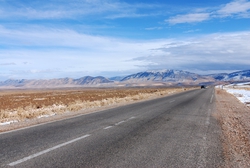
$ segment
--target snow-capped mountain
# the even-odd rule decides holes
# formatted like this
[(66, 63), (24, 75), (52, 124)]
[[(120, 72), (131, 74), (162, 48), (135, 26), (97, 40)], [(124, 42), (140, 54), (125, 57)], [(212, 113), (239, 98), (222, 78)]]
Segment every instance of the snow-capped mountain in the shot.
[(240, 71), (231, 73), (225, 76), (224, 79), (221, 80), (226, 81), (233, 81), (231, 80), (236, 81), (240, 81), (238, 80), (242, 81), (246, 80), (250, 80), (250, 70), (246, 70), (244, 71)]
[(109, 80), (114, 81), (120, 81), (127, 76), (114, 76), (116, 77), (112, 77), (108, 78)]
[(213, 78), (203, 76), (193, 73), (185, 71), (179, 70), (162, 70), (158, 71), (149, 71), (141, 72), (134, 74), (128, 76), (122, 79), (121, 82), (189, 82), (210, 80)]
[(141, 72), (124, 77), (121, 81), (122, 82), (129, 82), (133, 83), (140, 82), (178, 82), (182, 83), (186, 82), (186, 83), (190, 82), (195, 83), (209, 82), (224, 81), (250, 81), (250, 70), (240, 71), (227, 74), (228, 73), (222, 73), (207, 75), (201, 75), (194, 73), (189, 72), (180, 70), (161, 70), (157, 71), (149, 71)]
[(227, 73), (218, 74), (206, 75), (214, 78), (218, 81), (249, 81), (250, 79), (250, 70), (246, 70), (242, 71), (239, 71), (227, 74)]
[(72, 80), (76, 83), (74, 84), (82, 85), (86, 85), (86, 84), (90, 85), (97, 84), (105, 83), (109, 83), (113, 82), (108, 79), (104, 77), (100, 76), (96, 77), (86, 76), (87, 77), (78, 78), (80, 79), (76, 79)]
[(111, 87), (120, 86), (161, 86), (190, 85), (199, 85), (203, 84), (207, 85), (214, 84), (220, 82), (225, 82), (230, 81), (228, 82), (250, 81), (250, 70), (240, 71), (228, 74), (224, 73), (207, 75), (201, 75), (185, 71), (179, 70), (157, 70), (153, 71), (147, 71), (129, 75), (125, 77), (116, 77), (108, 79), (104, 77), (100, 76), (96, 77), (87, 76), (77, 79), (69, 78), (65, 78), (42, 80), (28, 80), (24, 79), (20, 80), (14, 80), (10, 79), (2, 82), (0, 82), (0, 87), (12, 87), (37, 88), (42, 88), (46, 87), (50, 88), (61, 87), (71, 87), (88, 86), (86, 87), (95, 86), (93, 87), (100, 86), (113, 86)]

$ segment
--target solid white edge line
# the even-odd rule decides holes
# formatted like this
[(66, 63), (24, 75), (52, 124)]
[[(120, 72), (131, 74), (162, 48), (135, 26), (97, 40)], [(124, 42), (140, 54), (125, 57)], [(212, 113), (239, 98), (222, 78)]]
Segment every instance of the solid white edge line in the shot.
[(14, 166), (21, 163), (34, 158), (49, 152), (53, 150), (57, 149), (61, 147), (69, 144), (80, 140), (90, 136), (90, 134), (89, 134), (82, 136), (78, 138), (72, 140), (58, 145), (48, 149), (42, 151), (37, 153), (24, 158), (16, 161), (9, 164), (7, 165), (11, 166)]

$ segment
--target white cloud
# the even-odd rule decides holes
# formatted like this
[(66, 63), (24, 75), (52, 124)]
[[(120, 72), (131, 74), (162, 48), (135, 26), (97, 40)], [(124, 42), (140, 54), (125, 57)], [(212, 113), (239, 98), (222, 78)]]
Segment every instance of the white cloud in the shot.
[(9, 63), (0, 63), (0, 66), (6, 66), (13, 65), (17, 65), (13, 62)]
[(183, 32), (185, 33), (192, 33), (202, 31), (199, 29), (193, 29), (195, 30), (189, 30)]
[(154, 49), (155, 53), (152, 53), (144, 57), (139, 57), (135, 59), (137, 60), (144, 61), (146, 69), (155, 69), (166, 68), (181, 69), (193, 71), (206, 71), (210, 70), (211, 72), (216, 70), (219, 72), (225, 70), (236, 70), (249, 69), (250, 63), (249, 57), (250, 49), (248, 43), (250, 36), (250, 32), (237, 32), (233, 33), (221, 33), (213, 34), (190, 38), (176, 39), (171, 43), (167, 43), (158, 48)]
[(236, 16), (239, 18), (250, 18), (250, 2), (247, 0), (236, 0), (229, 3), (228, 3), (216, 8), (217, 7), (209, 8), (199, 8), (191, 10), (196, 12), (197, 13), (192, 13), (180, 15), (177, 15), (165, 20), (165, 22), (166, 22), (173, 25), (183, 23), (191, 23), (202, 22), (206, 20), (218, 18), (223, 18), (232, 16)]
[(162, 7), (153, 4), (139, 3), (130, 4), (125, 2), (123, 2), (116, 0), (90, 0), (92, 1), (86, 0), (82, 1), (74, 0), (69, 1), (67, 0), (63, 0), (59, 2), (57, 0), (53, 0), (45, 3), (42, 1), (35, 1), (32, 3), (28, 3), (22, 4), (22, 2), (13, 2), (14, 5), (10, 5), (7, 3), (0, 3), (0, 18), (12, 18), (39, 19), (52, 19), (71, 18), (73, 19), (86, 17), (97, 16), (104, 18), (111, 19), (132, 17), (143, 17), (151, 15), (154, 15), (154, 13), (150, 14), (149, 12), (143, 14), (138, 11), (141, 9), (150, 9)]
[(225, 5), (219, 10), (217, 11), (218, 13), (219, 14), (225, 17), (225, 16), (229, 16), (235, 14), (243, 14), (249, 12), (250, 8), (250, 2), (246, 0), (236, 0), (234, 1), (229, 3)]
[(145, 30), (160, 30), (164, 28), (162, 27), (148, 27), (150, 28), (145, 28)]
[(192, 38), (181, 38), (146, 40), (131, 40), (101, 36), (86, 35), (69, 29), (50, 29), (36, 27), (35, 29), (32, 27), (24, 29), (14, 30), (0, 27), (0, 45), (11, 47), (0, 50), (0, 59), (2, 64), (11, 63), (15, 63), (15, 66), (0, 66), (0, 71), (6, 76), (18, 78), (42, 78), (67, 77), (79, 77), (87, 75), (92, 75), (103, 74), (103, 72), (123, 72), (132, 70), (151, 69), (169, 68), (178, 69), (195, 69), (198, 71), (208, 69), (212, 70), (221, 68), (222, 70), (240, 69), (250, 65), (249, 55), (250, 51), (249, 44), (250, 32), (220, 33), (194, 37)]
[(209, 13), (190, 13), (192, 14), (179, 15), (172, 17), (169, 19), (165, 20), (167, 23), (175, 25), (173, 24), (188, 23), (192, 23), (201, 22), (209, 19), (210, 15)]
[[(47, 73), (46, 77), (57, 76), (58, 72), (66, 74), (78, 72), (86, 72), (81, 76), (95, 74), (95, 72), (110, 71), (125, 71), (133, 69), (138, 69), (137, 65), (141, 65), (141, 61), (127, 61), (137, 57), (135, 56), (146, 54), (151, 47), (157, 47), (154, 41), (133, 41), (115, 38), (82, 34), (72, 30), (64, 29), (49, 29), (36, 27), (35, 29), (32, 27), (24, 29), (13, 30), (2, 27), (0, 27), (0, 39), (1, 37), (0, 45), (9, 47), (12, 49), (0, 49), (0, 60), (4, 62), (15, 62), (17, 66), (10, 68), (6, 67), (0, 67), (0, 71), (8, 73), (8, 70), (12, 74), (19, 71), (21, 72), (25, 71), (27, 73), (22, 73), (17, 75), (28, 75), (35, 76), (30, 72), (47, 72), (46, 69), (59, 69), (60, 71), (55, 70), (54, 73)], [(24, 64), (24, 62), (28, 62), (28, 64)], [(43, 73), (44, 77), (46, 74)]]

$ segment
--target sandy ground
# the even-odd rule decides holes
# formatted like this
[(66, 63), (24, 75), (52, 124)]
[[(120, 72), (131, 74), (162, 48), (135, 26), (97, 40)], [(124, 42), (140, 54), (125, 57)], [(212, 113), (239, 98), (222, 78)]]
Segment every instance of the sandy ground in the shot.
[(221, 126), (222, 130), (222, 142), (223, 146), (226, 165), (225, 167), (232, 168), (250, 168), (250, 108), (244, 104), (240, 102), (237, 98), (223, 90), (219, 89), (216, 89), (216, 105), (217, 111), (215, 115)]

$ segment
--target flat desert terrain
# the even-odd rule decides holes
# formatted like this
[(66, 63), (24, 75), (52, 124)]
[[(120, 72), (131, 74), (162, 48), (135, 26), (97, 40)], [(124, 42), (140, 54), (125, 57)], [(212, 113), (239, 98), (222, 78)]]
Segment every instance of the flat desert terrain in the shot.
[(70, 115), (79, 114), (83, 114), (98, 110), (104, 109), (108, 107), (112, 107), (116, 105), (120, 105), (125, 104), (132, 102), (137, 101), (169, 95), (175, 93), (184, 91), (193, 88), (130, 88), (108, 89), (81, 89), (77, 88), (75, 89), (59, 89), (55, 90), (51, 89), (41, 90), (0, 90), (0, 127), (14, 123), (33, 120), (41, 122), (46, 118), (55, 118), (64, 114)]

